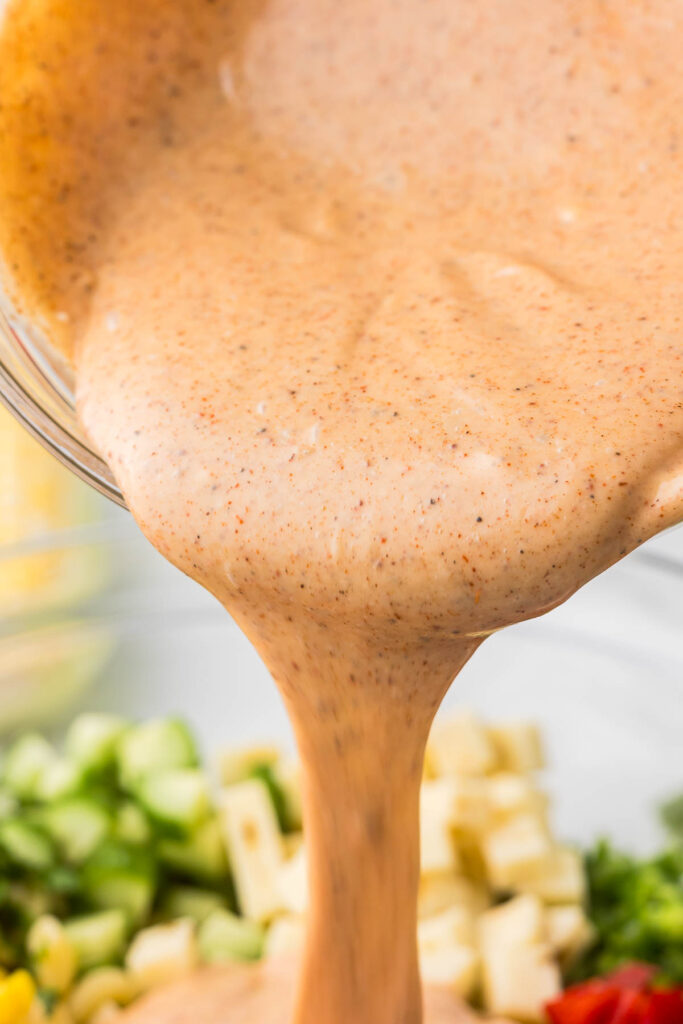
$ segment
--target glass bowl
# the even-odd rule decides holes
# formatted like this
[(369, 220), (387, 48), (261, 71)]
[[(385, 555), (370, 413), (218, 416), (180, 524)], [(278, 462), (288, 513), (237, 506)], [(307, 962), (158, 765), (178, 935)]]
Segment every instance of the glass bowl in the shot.
[[(71, 369), (34, 327), (17, 314), (7, 296), (3, 293), (0, 280), (0, 400), (39, 442), (55, 455), (62, 463), (97, 490), (120, 505), (125, 506), (123, 497), (107, 465), (92, 448), (82, 431), (76, 417), (73, 374)], [(3, 4), (0, 0), (0, 18)]]
[[(656, 815), (658, 802), (683, 790), (683, 644), (680, 631), (683, 588), (683, 552), (675, 535), (653, 542), (594, 580), (562, 607), (543, 617), (503, 631), (487, 640), (451, 688), (441, 714), (457, 706), (469, 708), (493, 721), (528, 717), (540, 723), (547, 741), (548, 768), (543, 781), (552, 797), (553, 820), (560, 836), (585, 845), (606, 834), (626, 848), (647, 852), (663, 842)], [(291, 731), (275, 686), (251, 645), (214, 599), (166, 563), (137, 532), (129, 516), (116, 512), (101, 545), (114, 567), (111, 582), (65, 622), (43, 624), (23, 634), (25, 643), (34, 645), (63, 636), (73, 645), (80, 638), (101, 668), (85, 686), (76, 687), (57, 715), (51, 711), (51, 725), (58, 730), (79, 708), (112, 710), (136, 718), (173, 713), (186, 717), (196, 729), (208, 754), (225, 747), (260, 741), (281, 741), (285, 749), (292, 746)]]

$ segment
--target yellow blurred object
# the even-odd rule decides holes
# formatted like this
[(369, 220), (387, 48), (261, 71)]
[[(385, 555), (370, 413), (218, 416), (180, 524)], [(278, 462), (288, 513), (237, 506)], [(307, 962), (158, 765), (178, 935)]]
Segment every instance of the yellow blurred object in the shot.
[(0, 734), (51, 722), (73, 705), (108, 660), (112, 639), (100, 625), (78, 616), (86, 601), (103, 589), (110, 577), (110, 550), (98, 526), (104, 508), (100, 498), (41, 447), (11, 415), (0, 406)]
[(19, 969), (0, 982), (0, 1024), (26, 1024), (36, 993), (35, 985), (30, 975), (25, 971)]
[(0, 408), (0, 617), (20, 615), (27, 611), (34, 613), (54, 606), (67, 604), (98, 587), (102, 582), (104, 568), (88, 547), (61, 543), (54, 533), (93, 521), (96, 514), (96, 499), (85, 486), (40, 446), (8, 412)]

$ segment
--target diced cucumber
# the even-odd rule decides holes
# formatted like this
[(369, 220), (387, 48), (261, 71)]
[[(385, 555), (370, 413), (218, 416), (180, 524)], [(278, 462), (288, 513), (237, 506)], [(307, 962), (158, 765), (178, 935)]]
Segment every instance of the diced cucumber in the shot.
[(190, 918), (200, 924), (215, 910), (228, 910), (227, 900), (217, 892), (186, 886), (177, 886), (169, 889), (162, 903), (161, 910), (164, 919), (175, 920), (181, 918)]
[(182, 721), (168, 718), (149, 721), (130, 728), (119, 738), (116, 751), (120, 780), (125, 787), (134, 787), (137, 782), (146, 775), (172, 769), (195, 767), (198, 763), (198, 754), (194, 740), (187, 726)]
[(114, 964), (120, 961), (125, 949), (127, 938), (127, 919), (125, 913), (118, 908), (102, 912), (70, 919), (65, 922), (64, 927), (68, 939), (76, 952), (80, 971), (107, 964)]
[(65, 758), (56, 757), (45, 766), (36, 780), (34, 787), (34, 799), (44, 802), (49, 802), (69, 796), (78, 791), (83, 782), (83, 773), (76, 763)]
[(113, 836), (125, 843), (143, 845), (149, 843), (152, 838), (152, 829), (148, 817), (142, 808), (132, 801), (125, 801), (118, 806), (115, 812), (113, 831)]
[(0, 845), (12, 863), (30, 871), (44, 871), (51, 867), (54, 862), (55, 854), (54, 847), (48, 836), (36, 826), (22, 819), (16, 818), (0, 822)]
[(210, 818), (185, 839), (161, 839), (158, 844), (157, 851), (160, 860), (177, 874), (202, 881), (214, 882), (225, 882), (228, 870), (227, 859), (219, 823), (216, 818)]
[(109, 833), (112, 825), (111, 818), (105, 809), (93, 799), (84, 796), (65, 799), (45, 809), (44, 816), (45, 826), (55, 841), (65, 859), (71, 864), (80, 864), (89, 857)]
[(35, 795), (35, 786), (45, 770), (54, 760), (56, 756), (54, 748), (41, 734), (29, 733), (19, 738), (8, 751), (3, 768), (4, 785), (16, 796), (22, 799), (33, 799)]
[(263, 953), (265, 937), (264, 929), (259, 924), (234, 915), (228, 911), (219, 909), (212, 912), (200, 926), (198, 936), (200, 955), (203, 961), (212, 963), (229, 960), (248, 961), (259, 959)]
[(120, 716), (104, 713), (83, 713), (74, 720), (66, 734), (65, 743), (65, 753), (86, 773), (104, 771), (114, 764), (117, 746), (128, 725), (127, 721)]
[(6, 897), (5, 903), (15, 911), (23, 926), (27, 926), (37, 919), (51, 912), (54, 908), (54, 898), (48, 887), (36, 881), (31, 883), (12, 881), (9, 885), (9, 890)]
[(17, 798), (5, 788), (0, 788), (0, 819), (3, 819), (15, 816), (18, 806)]
[(138, 927), (147, 919), (155, 896), (155, 885), (149, 878), (121, 872), (117, 874), (113, 872), (101, 880), (97, 886), (89, 889), (90, 900), (94, 907), (104, 909), (119, 908), (124, 911), (131, 927)]
[(205, 775), (199, 769), (174, 769), (149, 775), (141, 780), (137, 788), (137, 796), (144, 808), (158, 824), (189, 833), (203, 820), (208, 816), (210, 809), (210, 798), (208, 781)]
[(80, 874), (76, 869), (62, 865), (57, 865), (48, 872), (45, 878), (45, 883), (49, 890), (57, 896), (72, 896), (80, 892), (81, 884)]
[(120, 908), (125, 912), (130, 924), (134, 926), (140, 925), (149, 913), (156, 893), (157, 877), (156, 865), (151, 855), (147, 850), (110, 840), (101, 845), (83, 867), (82, 878), (83, 892), (93, 905), (101, 909)]
[(300, 765), (294, 757), (285, 757), (272, 767), (273, 779), (282, 796), (284, 807), (281, 823), (284, 833), (301, 831), (303, 822), (301, 786), (301, 770)]
[(259, 764), (252, 767), (249, 777), (259, 779), (264, 783), (269, 793), (278, 821), (279, 826), (282, 832), (287, 832), (289, 828), (288, 810), (285, 795), (276, 778), (273, 767), (267, 764)]

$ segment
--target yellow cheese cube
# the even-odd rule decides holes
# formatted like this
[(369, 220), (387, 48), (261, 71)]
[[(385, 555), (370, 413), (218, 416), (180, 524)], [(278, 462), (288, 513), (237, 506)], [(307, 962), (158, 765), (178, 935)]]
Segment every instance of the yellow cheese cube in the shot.
[(535, 1024), (545, 1020), (544, 1005), (559, 994), (562, 986), (559, 968), (550, 956), (548, 948), (541, 945), (504, 945), (500, 947), (487, 947), (482, 954), (482, 971), (484, 1004), (487, 1011), (492, 1014), (510, 1017)]
[(181, 919), (170, 923), (151, 926), (140, 931), (136, 934), (126, 954), (126, 965), (140, 990), (144, 991), (162, 984), (190, 971), (197, 965), (199, 956), (194, 924), (190, 919)]
[(497, 821), (517, 815), (527, 813), (538, 816), (544, 817), (546, 810), (546, 800), (545, 795), (539, 792), (528, 777), (510, 772), (500, 772), (483, 781), (485, 789), (485, 798), (489, 815)]
[(534, 895), (521, 895), (513, 898), (484, 912), (479, 918), (477, 922), (480, 943), (482, 950), (500, 948), (505, 946), (530, 945), (542, 943), (546, 940), (546, 926), (545, 909), (541, 900)]
[(264, 923), (283, 909), (280, 890), (279, 877), (284, 858), (280, 831), (270, 795), (264, 783), (257, 779), (251, 779), (225, 788), (220, 797), (221, 824), (232, 869), (239, 906), (245, 917)]
[(479, 954), (470, 946), (453, 944), (449, 946), (420, 951), (419, 962), (422, 979), (425, 984), (447, 987), (466, 999), (472, 992), (478, 980), (479, 962)]
[(565, 961), (570, 961), (590, 945), (594, 935), (594, 930), (582, 907), (578, 905), (548, 907), (546, 911), (546, 929), (549, 943), (554, 952)]
[(137, 993), (137, 985), (128, 973), (118, 967), (103, 967), (93, 969), (82, 978), (73, 990), (68, 1001), (69, 1008), (75, 1024), (86, 1024), (103, 1004), (112, 1002), (121, 1006), (131, 1001)]
[(264, 955), (270, 957), (298, 952), (303, 945), (305, 937), (305, 924), (303, 918), (292, 915), (284, 915), (275, 919), (269, 929), (265, 940)]
[(418, 917), (421, 919), (433, 916), (455, 905), (464, 907), (474, 915), (481, 913), (490, 903), (490, 897), (486, 889), (467, 878), (446, 872), (421, 877), (418, 895)]
[(466, 907), (453, 905), (432, 916), (419, 920), (417, 933), (418, 939), (418, 948), (422, 951), (456, 945), (464, 945), (473, 946), (475, 937), (475, 922), (473, 913)]
[(295, 854), (282, 864), (279, 872), (280, 902), (283, 908), (295, 914), (304, 914), (308, 907), (309, 898), (306, 848), (302, 845)]
[(531, 877), (531, 872), (546, 862), (552, 850), (552, 844), (543, 822), (535, 815), (525, 814), (516, 816), (488, 832), (482, 840), (482, 851), (490, 884), (497, 889), (516, 888), (521, 877)]
[(71, 1012), (68, 1000), (65, 999), (55, 1007), (48, 1019), (50, 1024), (75, 1024), (75, 1019)]
[(586, 889), (586, 879), (582, 859), (578, 852), (570, 848), (557, 846), (548, 851), (547, 855), (536, 863), (531, 863), (519, 870), (516, 875), (516, 887), (526, 892), (534, 893), (547, 903), (553, 904), (580, 903), (585, 899)]
[(420, 797), (420, 842), (421, 872), (425, 874), (448, 871), (455, 871), (458, 865), (458, 858), (454, 835), (454, 826), (456, 790), (452, 780), (443, 778), (422, 782)]
[(121, 1016), (121, 1007), (116, 1003), (111, 1001), (101, 1005), (95, 1013), (89, 1020), (88, 1024), (111, 1024)]
[(77, 954), (61, 922), (51, 915), (43, 915), (35, 920), (28, 932), (26, 940), (26, 947), (30, 957), (33, 971), (42, 988), (61, 995), (71, 986), (77, 970)]
[(495, 749), (500, 767), (508, 771), (522, 773), (530, 773), (541, 770), (544, 766), (544, 756), (541, 736), (539, 728), (531, 722), (512, 722), (488, 728), (488, 733)]
[(427, 747), (430, 769), (437, 775), (463, 775), (472, 776), (483, 775), (495, 769), (499, 763), (496, 748), (484, 725), (470, 713), (462, 712), (444, 721), (437, 721), (432, 730)]
[(23, 1024), (27, 1019), (32, 1007), (36, 993), (35, 985), (30, 975), (25, 970), (17, 970), (0, 981), (0, 1024)]

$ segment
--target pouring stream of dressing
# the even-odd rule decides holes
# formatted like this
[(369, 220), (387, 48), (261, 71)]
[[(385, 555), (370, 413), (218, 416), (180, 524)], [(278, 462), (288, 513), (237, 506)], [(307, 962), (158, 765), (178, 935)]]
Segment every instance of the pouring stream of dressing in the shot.
[[(683, 11), (664, 1), (631, 3), (417, 0), (162, 1), (14, 0), (0, 42), (0, 240), (18, 305), (74, 356), (81, 421), (111, 466), (142, 529), (163, 554), (215, 594), (250, 637), (271, 670), (290, 713), (303, 762), (312, 895), (306, 953), (295, 997), (288, 973), (206, 974), (189, 1009), (178, 992), (159, 995), (131, 1013), (129, 1020), (284, 1023), (292, 997), (294, 1024), (419, 1024), (422, 1012), (415, 946), (418, 788), (428, 727), (447, 686), (487, 633), (553, 607), (602, 569), (683, 515), (683, 427), (680, 312), (683, 272), (682, 179), (678, 137), (683, 81), (678, 71)], [(429, 1024), (456, 1019), (458, 1001), (432, 992), (426, 1005)]]

